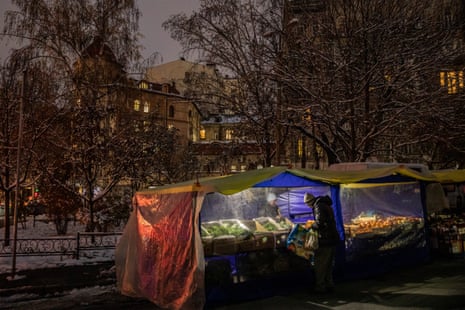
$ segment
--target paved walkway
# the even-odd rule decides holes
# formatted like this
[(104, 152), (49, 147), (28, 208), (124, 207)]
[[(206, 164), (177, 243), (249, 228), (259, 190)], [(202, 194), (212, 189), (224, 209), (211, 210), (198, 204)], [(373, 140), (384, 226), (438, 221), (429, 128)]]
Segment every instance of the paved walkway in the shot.
[(114, 262), (103, 262), (95, 264), (70, 266), (63, 266), (59, 268), (51, 268), (27, 270), (19, 271), (13, 280), (11, 280), (11, 274), (0, 274), (0, 304), (2, 297), (17, 294), (31, 294), (44, 295), (56, 292), (60, 292), (77, 288), (81, 288), (96, 285), (111, 285), (115, 283), (114, 269), (113, 271)]
[(465, 309), (465, 258), (439, 258), (431, 262), (408, 268), (397, 270), (383, 275), (361, 280), (348, 280), (337, 284), (337, 289), (335, 293), (324, 295), (311, 294), (307, 288), (288, 294), (282, 294), (268, 298), (230, 305), (224, 305), (210, 308), (221, 310), (248, 309), (345, 309), (404, 309)]
[[(465, 309), (465, 258), (437, 258), (428, 263), (422, 263), (412, 267), (400, 269), (379, 276), (358, 280), (347, 280), (337, 283), (337, 292), (327, 295), (317, 295), (309, 293), (309, 287), (302, 286), (292, 291), (280, 290), (274, 292), (273, 296), (269, 295), (244, 302), (231, 302), (213, 305), (209, 304), (206, 309), (224, 310), (253, 309), (279, 310), (322, 309), (355, 309), (359, 310), (386, 309)], [(160, 309), (148, 301), (126, 297), (120, 294), (115, 290), (106, 290), (100, 295), (94, 291), (88, 295), (80, 295), (78, 299), (74, 298), (60, 301), (60, 298), (44, 295), (42, 300), (31, 300), (15, 304), (2, 304), (0, 295), (0, 309), (81, 309)], [(103, 280), (101, 276), (102, 267), (111, 266), (95, 266), (85, 270), (71, 270), (63, 269), (65, 274), (55, 273), (51, 276), (49, 271), (41, 276), (36, 274), (28, 280), (34, 279), (36, 285), (46, 286), (50, 289), (59, 286), (63, 288), (70, 287), (79, 283), (78, 278), (85, 278), (84, 274), (101, 274), (97, 276), (89, 276), (88, 280), (94, 277), (94, 283), (104, 280), (107, 285), (114, 286), (110, 279)], [(13, 293), (14, 289), (3, 287), (7, 283), (0, 281), (2, 285), (0, 289), (4, 295)], [(24, 293), (26, 283), (18, 284), (19, 293)], [(258, 286), (250, 289), (259, 290)], [(89, 271), (94, 268), (94, 272)]]

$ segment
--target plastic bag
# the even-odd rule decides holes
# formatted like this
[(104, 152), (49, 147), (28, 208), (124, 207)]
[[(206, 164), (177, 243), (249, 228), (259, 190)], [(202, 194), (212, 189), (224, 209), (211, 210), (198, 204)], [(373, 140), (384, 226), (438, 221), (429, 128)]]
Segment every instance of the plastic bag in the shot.
[(318, 240), (318, 232), (312, 229), (310, 229), (305, 236), (304, 249), (308, 250), (313, 251), (317, 250), (319, 245)]
[(304, 225), (296, 224), (293, 228), (289, 234), (287, 241), (287, 248), (291, 251), (297, 255), (306, 259), (310, 259), (314, 254), (314, 250), (309, 249), (305, 248), (305, 244), (307, 240), (307, 236), (310, 230), (306, 229)]

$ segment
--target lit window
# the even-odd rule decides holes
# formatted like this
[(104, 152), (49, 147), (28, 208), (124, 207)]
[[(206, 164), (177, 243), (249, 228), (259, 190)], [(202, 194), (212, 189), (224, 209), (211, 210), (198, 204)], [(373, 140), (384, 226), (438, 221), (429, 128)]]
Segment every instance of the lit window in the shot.
[(233, 130), (231, 129), (227, 129), (225, 132), (225, 139), (228, 140), (232, 140), (233, 136)]
[(450, 94), (454, 94), (458, 93), (459, 90), (464, 88), (464, 76), (463, 71), (441, 71), (440, 74), (440, 86), (443, 87), (447, 87), (448, 93)]
[(443, 87), (446, 85), (446, 73), (441, 71), (440, 74), (440, 86)]
[(301, 158), (303, 154), (303, 140), (301, 139), (300, 138), (297, 142), (298, 154), (299, 158)]
[(135, 111), (139, 111), (140, 109), (140, 102), (139, 100), (135, 100), (134, 103), (134, 109)]
[(150, 112), (149, 111), (149, 104), (146, 100), (146, 102), (144, 102), (144, 107), (143, 111), (146, 113)]
[(139, 88), (144, 89), (148, 89), (148, 83), (143, 81), (143, 83), (142, 81), (139, 85)]
[(202, 128), (199, 133), (200, 137), (200, 139), (205, 140), (206, 138), (206, 130)]

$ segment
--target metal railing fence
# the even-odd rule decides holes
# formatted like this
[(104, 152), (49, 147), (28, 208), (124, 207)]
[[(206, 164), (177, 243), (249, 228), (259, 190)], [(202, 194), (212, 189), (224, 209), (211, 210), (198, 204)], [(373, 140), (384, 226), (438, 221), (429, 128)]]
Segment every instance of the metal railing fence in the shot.
[[(121, 232), (101, 233), (103, 232), (78, 232), (75, 237), (72, 236), (66, 237), (34, 238), (22, 238), (16, 240), (16, 256), (69, 256), (78, 260), (84, 251), (101, 251), (115, 248), (122, 234)], [(8, 257), (13, 255), (13, 240), (10, 240), (9, 246), (5, 246), (3, 242), (0, 242), (0, 257)]]

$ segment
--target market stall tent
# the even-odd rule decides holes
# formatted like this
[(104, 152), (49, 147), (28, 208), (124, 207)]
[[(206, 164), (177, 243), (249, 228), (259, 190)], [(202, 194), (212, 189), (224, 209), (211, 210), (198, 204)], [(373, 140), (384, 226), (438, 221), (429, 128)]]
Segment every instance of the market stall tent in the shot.
[(465, 170), (462, 169), (458, 170), (447, 169), (443, 170), (435, 170), (431, 172), (436, 178), (443, 188), (446, 195), (448, 207), (453, 212), (457, 213), (461, 213), (465, 212)]
[(465, 258), (465, 170), (436, 170), (432, 172), (443, 187), (447, 200), (447, 207), (432, 214), (429, 219), (429, 226), (431, 233), (431, 246), (432, 252), (436, 255), (461, 258)]
[(441, 183), (464, 183), (465, 181), (465, 169), (446, 169), (442, 170), (435, 170), (431, 171), (431, 173), (435, 179), (437, 181)]
[[(205, 263), (206, 257), (201, 235), (201, 218), (210, 215), (204, 211), (220, 209), (218, 205), (208, 204), (209, 199), (214, 195), (233, 196), (251, 189), (283, 189), (278, 201), (279, 209), (293, 222), (305, 221), (310, 214), (306, 214), (302, 201), (302, 195), (309, 190), (321, 191), (328, 194), (333, 198), (338, 227), (342, 241), (346, 238), (345, 224), (349, 219), (342, 214), (347, 211), (341, 202), (348, 205), (352, 202), (350, 189), (353, 184), (365, 184), (363, 192), (357, 191), (357, 199), (365, 199), (375, 193), (365, 188), (380, 188), (384, 185), (397, 189), (399, 184), (405, 184), (414, 197), (415, 218), (421, 217), (423, 213), (417, 209), (424, 210), (423, 183), (435, 182), (434, 176), (415, 171), (401, 166), (359, 171), (337, 171), (294, 169), (282, 167), (273, 167), (220, 177), (204, 178), (137, 192), (134, 198), (134, 209), (126, 226), (116, 251), (117, 285), (122, 294), (147, 299), (160, 307), (172, 309), (201, 309), (205, 303)], [(242, 211), (252, 213), (247, 208), (249, 201), (241, 200), (244, 204)], [(343, 192), (350, 194), (341, 196), (341, 187)], [(345, 215), (353, 219), (356, 215)], [(416, 221), (408, 225), (418, 225)], [(237, 204), (232, 208), (239, 208)]]

